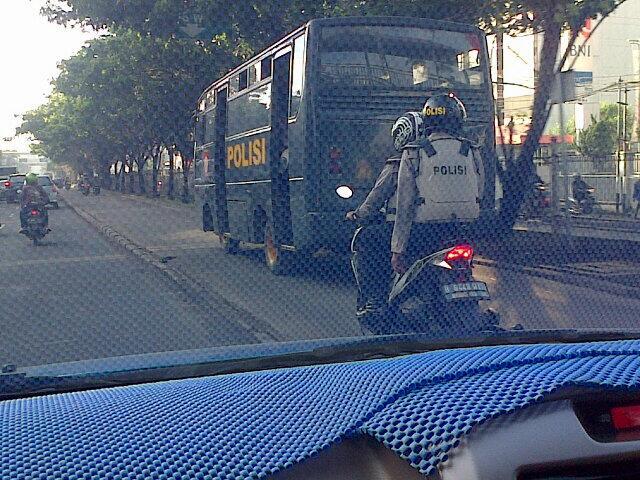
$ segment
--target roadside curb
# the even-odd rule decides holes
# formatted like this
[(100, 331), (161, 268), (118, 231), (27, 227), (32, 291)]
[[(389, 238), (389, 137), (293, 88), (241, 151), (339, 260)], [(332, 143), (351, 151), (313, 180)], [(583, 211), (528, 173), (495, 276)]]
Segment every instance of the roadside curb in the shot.
[(144, 195), (138, 195), (107, 190), (107, 195), (119, 196), (119, 197), (129, 201), (135, 201), (144, 203), (150, 206), (156, 207), (160, 206), (166, 208), (181, 211), (192, 209), (195, 207), (195, 203), (184, 203), (179, 200), (173, 201), (166, 200), (165, 198), (160, 198), (156, 199), (150, 198)]
[(574, 275), (564, 272), (560, 272), (540, 267), (529, 267), (507, 262), (501, 262), (483, 258), (477, 258), (473, 261), (479, 265), (495, 268), (499, 268), (525, 274), (536, 277), (590, 289), (622, 297), (640, 299), (640, 289), (636, 287), (632, 287), (622, 284), (609, 281), (604, 277), (595, 275), (591, 278), (584, 275), (585, 274)]
[[(61, 200), (72, 210), (111, 242), (125, 249), (137, 258), (159, 270), (172, 281), (189, 297), (197, 302), (200, 306), (209, 305), (211, 309), (218, 311), (222, 310), (221, 315), (226, 318), (225, 313), (232, 314), (236, 323), (260, 342), (269, 342), (280, 340), (270, 332), (268, 326), (248, 312), (234, 305), (223, 297), (215, 295), (215, 305), (211, 304), (209, 298), (213, 293), (203, 287), (200, 283), (165, 263), (159, 256), (120, 233), (114, 227), (102, 222), (84, 209), (75, 205), (60, 195)], [(262, 326), (258, 331), (255, 326)]]

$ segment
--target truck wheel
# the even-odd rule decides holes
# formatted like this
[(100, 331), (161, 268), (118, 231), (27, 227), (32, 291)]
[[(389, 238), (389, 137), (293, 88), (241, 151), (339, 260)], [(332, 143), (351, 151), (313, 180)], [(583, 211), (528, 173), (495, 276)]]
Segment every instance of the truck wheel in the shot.
[(203, 208), (202, 217), (203, 227), (203, 231), (214, 231), (213, 219), (211, 211), (207, 204)]
[(222, 241), (224, 250), (226, 254), (233, 255), (235, 255), (239, 253), (240, 248), (239, 241), (228, 237), (224, 236)]
[(269, 270), (276, 275), (285, 275), (291, 272), (293, 263), (293, 253), (284, 251), (275, 243), (272, 224), (268, 223), (265, 228), (264, 241), (264, 246), (265, 262)]

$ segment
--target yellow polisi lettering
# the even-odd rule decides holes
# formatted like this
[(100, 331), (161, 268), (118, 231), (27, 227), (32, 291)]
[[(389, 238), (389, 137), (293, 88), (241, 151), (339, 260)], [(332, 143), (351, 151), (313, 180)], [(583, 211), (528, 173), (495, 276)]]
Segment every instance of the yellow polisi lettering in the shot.
[(436, 107), (434, 108), (428, 107), (423, 112), (425, 116), (436, 116), (445, 115), (446, 113), (446, 107)]
[[(250, 150), (249, 152), (246, 151), (245, 144), (241, 144), (242, 156), (242, 165), (243, 167), (247, 167), (251, 165), (251, 161), (247, 154), (248, 153), (250, 154)], [(250, 146), (251, 142), (249, 142)]]
[(229, 146), (227, 149), (227, 168), (229, 169), (231, 168), (231, 164), (233, 160), (234, 156), (234, 150), (233, 146)]
[(258, 138), (253, 140), (230, 146), (227, 149), (227, 168), (242, 168), (262, 165), (266, 164), (267, 157), (266, 144), (266, 138)]
[(261, 143), (260, 139), (257, 140), (253, 142), (250, 142), (252, 154), (252, 157), (253, 165), (259, 165), (264, 162), (262, 162), (262, 154)]
[(240, 144), (234, 146), (234, 166), (239, 169), (242, 165), (242, 158), (243, 152)]

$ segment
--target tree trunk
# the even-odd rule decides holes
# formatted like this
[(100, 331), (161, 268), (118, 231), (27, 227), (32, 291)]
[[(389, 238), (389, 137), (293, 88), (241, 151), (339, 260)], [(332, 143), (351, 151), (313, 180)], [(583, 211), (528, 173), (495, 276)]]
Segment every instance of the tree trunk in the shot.
[[(117, 160), (114, 164), (114, 170), (115, 182), (114, 186), (115, 191), (119, 191), (120, 189), (120, 177), (123, 167), (122, 163), (118, 161)], [(118, 167), (120, 163), (120, 168), (118, 168)]]
[(539, 140), (547, 121), (548, 115), (547, 105), (555, 76), (555, 64), (558, 54), (561, 36), (561, 25), (550, 16), (544, 19), (545, 31), (540, 57), (540, 77), (537, 83), (535, 91), (531, 125), (517, 160), (507, 167), (505, 181), (503, 185), (504, 193), (500, 214), (502, 227), (510, 230), (513, 226), (528, 187), (528, 180), (535, 169), (533, 158), (539, 144)]
[(175, 151), (173, 147), (168, 148), (169, 156), (169, 174), (167, 190), (167, 195), (170, 199), (174, 199), (175, 177)]
[(161, 158), (161, 147), (156, 147), (152, 154), (152, 184), (153, 182), (152, 188), (153, 196), (158, 196), (159, 192), (158, 191), (158, 174)]
[(99, 170), (100, 179), (100, 183), (102, 187), (107, 189), (111, 189), (112, 182), (110, 171), (111, 164), (107, 162), (101, 162)]
[(125, 160), (124, 171), (122, 175), (122, 193), (126, 193), (131, 187), (131, 182), (132, 164), (131, 159), (128, 155)]
[(133, 159), (130, 159), (129, 164), (130, 164), (129, 173), (129, 191), (130, 195), (135, 193), (135, 176), (133, 170), (133, 166), (135, 162)]
[(190, 168), (192, 161), (183, 157), (183, 165), (182, 169), (183, 171), (182, 200), (185, 204), (189, 202), (189, 182), (188, 184)]
[(125, 193), (126, 181), (126, 169), (128, 166), (128, 160), (125, 156), (125, 158), (122, 162), (121, 166), (120, 179), (120, 189), (121, 193)]
[(147, 156), (142, 156), (137, 160), (138, 172), (138, 178), (139, 188), (140, 194), (146, 194), (146, 183), (144, 175), (144, 167), (147, 161)]

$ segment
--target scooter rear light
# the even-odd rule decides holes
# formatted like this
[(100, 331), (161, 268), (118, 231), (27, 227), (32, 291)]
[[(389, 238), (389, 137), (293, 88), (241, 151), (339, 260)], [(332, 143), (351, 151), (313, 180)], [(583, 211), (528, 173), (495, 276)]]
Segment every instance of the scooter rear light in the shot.
[(30, 214), (33, 216), (35, 216), (39, 215), (39, 211), (35, 209), (31, 210)]
[(341, 158), (342, 160), (342, 152), (339, 148), (333, 147), (330, 149), (329, 162), (329, 173), (338, 175), (342, 173)]
[(449, 251), (445, 255), (444, 260), (449, 264), (462, 261), (470, 262), (473, 258), (474, 253), (473, 249), (470, 245), (464, 244), (462, 245), (458, 245), (454, 247)]

